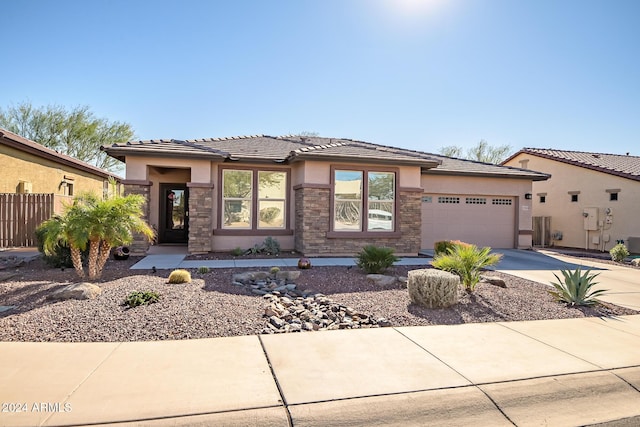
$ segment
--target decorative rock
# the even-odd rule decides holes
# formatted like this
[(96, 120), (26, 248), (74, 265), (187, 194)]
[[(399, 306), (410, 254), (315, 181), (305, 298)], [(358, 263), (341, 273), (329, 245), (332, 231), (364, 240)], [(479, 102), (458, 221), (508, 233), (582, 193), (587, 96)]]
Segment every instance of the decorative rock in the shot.
[(271, 316), (269, 319), (270, 324), (278, 328), (280, 328), (284, 326), (285, 325), (285, 321), (276, 316)]
[(494, 276), (481, 276), (481, 280), (486, 283), (487, 283), (503, 288), (507, 288), (507, 286), (504, 280), (498, 277)]
[(55, 300), (59, 300), (78, 299), (76, 300), (94, 299), (101, 294), (101, 288), (95, 285), (88, 283), (80, 283), (78, 284), (72, 284), (65, 287), (54, 292), (48, 296), (48, 299)]
[(279, 279), (283, 279), (287, 281), (293, 281), (297, 280), (300, 276), (302, 272), (295, 270), (289, 270), (285, 271), (280, 271), (276, 274), (276, 278)]
[(640, 267), (640, 258), (635, 258), (631, 260), (631, 264), (637, 267)]
[(376, 285), (381, 287), (390, 286), (396, 283), (397, 279), (396, 277), (379, 274), (368, 274), (366, 277), (368, 281), (372, 281)]

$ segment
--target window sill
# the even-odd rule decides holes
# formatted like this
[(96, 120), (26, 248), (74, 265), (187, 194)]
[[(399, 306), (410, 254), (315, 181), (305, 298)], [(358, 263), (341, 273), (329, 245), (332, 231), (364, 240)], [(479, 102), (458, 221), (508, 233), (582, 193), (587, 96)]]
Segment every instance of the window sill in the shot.
[(217, 229), (213, 230), (213, 235), (228, 236), (278, 236), (293, 235), (293, 230), (283, 229), (241, 229)]
[(370, 231), (366, 232), (361, 232), (347, 231), (341, 232), (335, 231), (331, 231), (326, 233), (326, 237), (332, 239), (348, 238), (349, 239), (358, 239), (360, 238), (364, 239), (387, 238), (391, 238), (398, 239), (402, 237), (402, 233), (397, 231), (391, 232), (374, 232)]

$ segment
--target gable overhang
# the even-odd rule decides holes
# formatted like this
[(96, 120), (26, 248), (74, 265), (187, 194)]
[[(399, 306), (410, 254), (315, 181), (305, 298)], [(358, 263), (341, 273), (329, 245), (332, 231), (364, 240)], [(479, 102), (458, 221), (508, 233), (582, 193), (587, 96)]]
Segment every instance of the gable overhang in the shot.
[(8, 131), (0, 130), (0, 140), (2, 144), (17, 150), (66, 166), (103, 178), (108, 178), (112, 177), (119, 181), (122, 178), (97, 167), (81, 161), (43, 146), (35, 142), (19, 136)]

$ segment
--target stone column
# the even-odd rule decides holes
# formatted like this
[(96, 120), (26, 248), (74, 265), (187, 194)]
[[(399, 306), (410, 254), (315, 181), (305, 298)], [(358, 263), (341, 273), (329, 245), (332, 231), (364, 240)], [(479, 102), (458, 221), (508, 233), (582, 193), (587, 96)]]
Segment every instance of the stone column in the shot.
[(189, 225), (188, 248), (189, 253), (205, 253), (212, 251), (213, 209), (213, 199), (214, 195), (213, 188), (213, 184), (205, 183), (188, 183), (189, 193)]
[[(151, 181), (141, 181), (127, 180), (123, 181), (124, 187), (124, 195), (137, 194), (141, 195), (145, 198), (145, 202), (142, 208), (143, 213), (142, 218), (144, 221), (148, 223), (149, 217), (149, 203), (150, 191), (152, 183)], [(146, 255), (150, 243), (146, 237), (139, 233), (134, 233), (132, 244), (130, 246), (130, 255), (135, 256), (142, 256)]]

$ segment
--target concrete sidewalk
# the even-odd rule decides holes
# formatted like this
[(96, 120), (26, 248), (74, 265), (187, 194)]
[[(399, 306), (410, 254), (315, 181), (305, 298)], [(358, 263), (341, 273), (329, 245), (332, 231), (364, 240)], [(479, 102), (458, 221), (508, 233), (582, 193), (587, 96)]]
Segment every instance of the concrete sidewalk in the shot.
[[(134, 270), (142, 269), (147, 270), (154, 267), (158, 269), (195, 268), (201, 267), (216, 268), (265, 268), (274, 267), (296, 268), (299, 258), (289, 258), (251, 259), (209, 260), (185, 260), (186, 254), (153, 254), (147, 256), (131, 267)], [(325, 257), (309, 258), (312, 265), (317, 267), (324, 266), (355, 266), (357, 261), (352, 257), (335, 257), (331, 258)], [(394, 265), (424, 266), (428, 265), (432, 258), (425, 257), (406, 257), (401, 259)]]
[(0, 343), (0, 401), (4, 404), (0, 417), (1, 426), (62, 426), (118, 423), (122, 425), (242, 425), (259, 426), (394, 425), (523, 426), (534, 425), (573, 426), (603, 423), (610, 425), (640, 425), (640, 316), (417, 327), (407, 327), (175, 341), (108, 343)]

